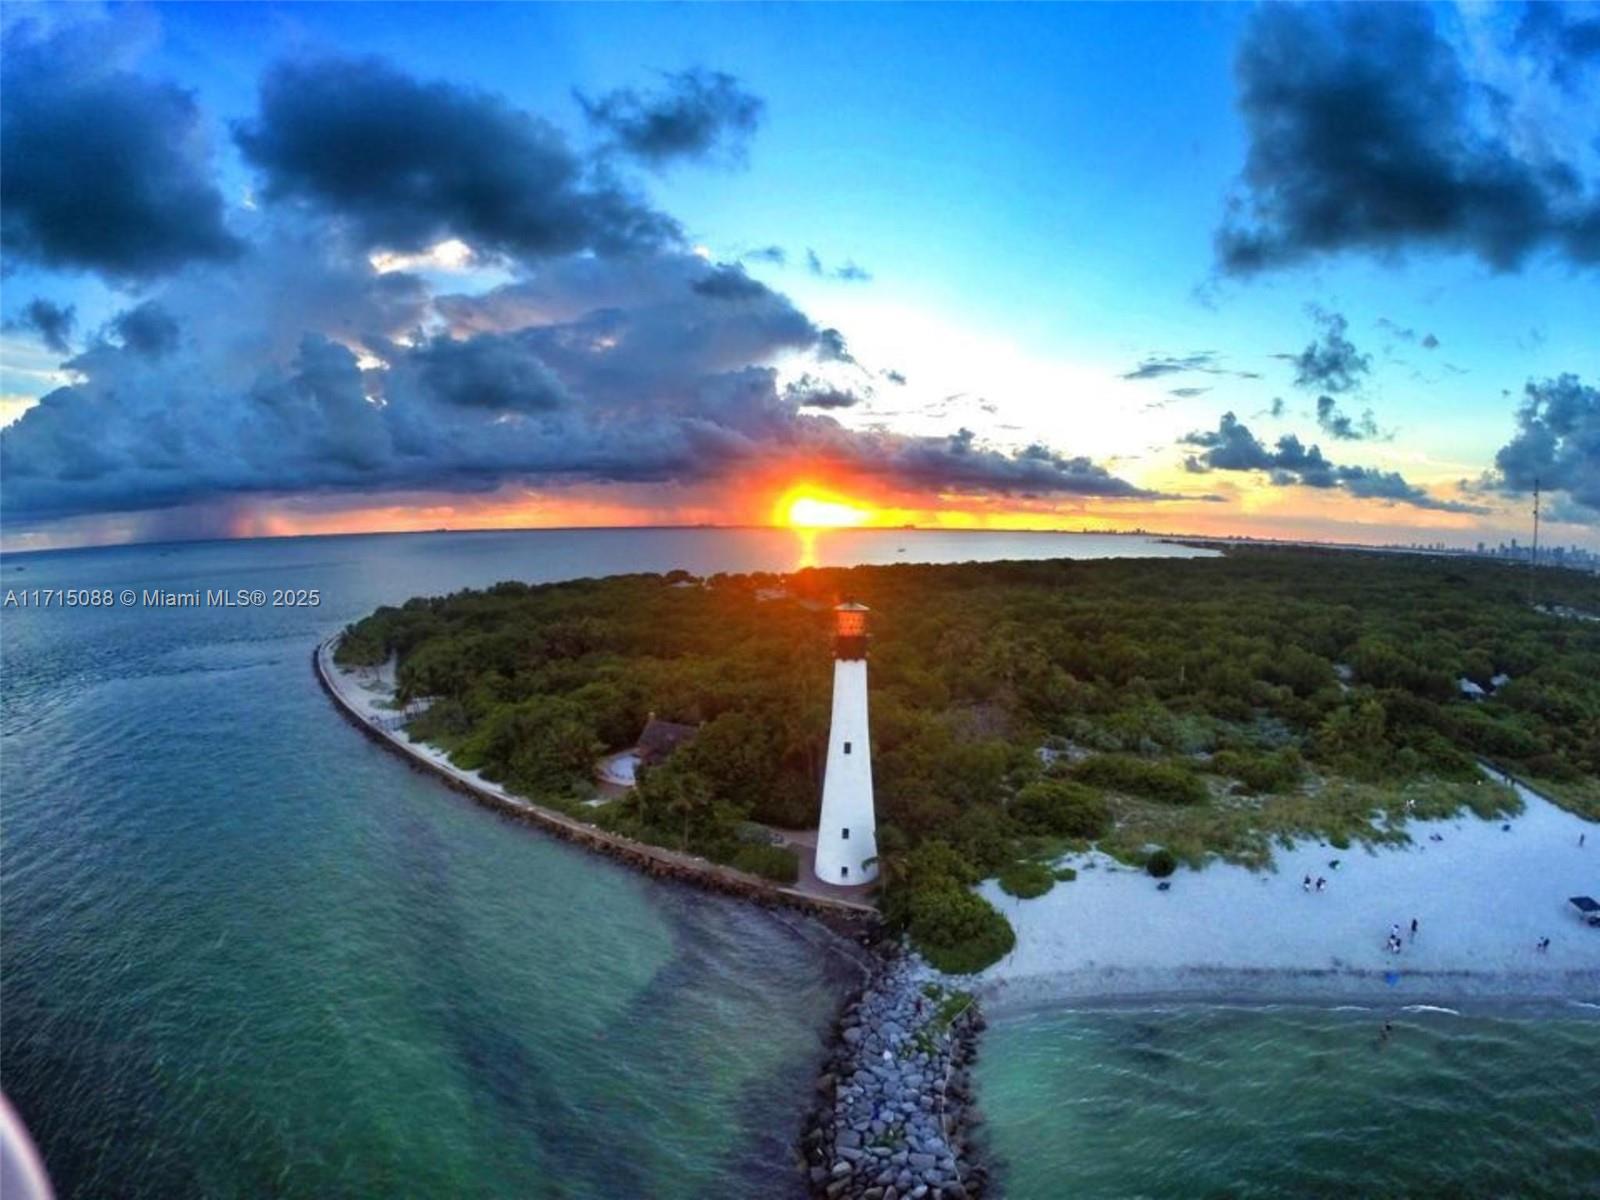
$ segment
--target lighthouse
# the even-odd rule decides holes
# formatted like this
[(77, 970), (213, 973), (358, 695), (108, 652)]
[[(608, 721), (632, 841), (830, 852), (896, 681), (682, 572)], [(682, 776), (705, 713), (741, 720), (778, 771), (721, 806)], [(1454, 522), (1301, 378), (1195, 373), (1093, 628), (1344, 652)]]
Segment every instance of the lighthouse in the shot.
[(835, 607), (833, 700), (830, 734), (815, 858), (815, 874), (820, 882), (851, 887), (877, 879), (877, 853), (868, 718), (867, 669), (867, 607), (848, 601)]

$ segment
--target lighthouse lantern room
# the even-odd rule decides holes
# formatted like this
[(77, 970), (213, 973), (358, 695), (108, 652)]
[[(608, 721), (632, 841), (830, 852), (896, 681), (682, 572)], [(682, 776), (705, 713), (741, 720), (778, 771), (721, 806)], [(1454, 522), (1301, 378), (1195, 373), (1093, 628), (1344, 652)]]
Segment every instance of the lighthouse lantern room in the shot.
[(868, 720), (867, 673), (867, 606), (848, 601), (835, 607), (834, 642), (835, 665), (831, 724), (814, 869), (820, 882), (843, 886), (857, 886), (877, 879), (877, 853)]

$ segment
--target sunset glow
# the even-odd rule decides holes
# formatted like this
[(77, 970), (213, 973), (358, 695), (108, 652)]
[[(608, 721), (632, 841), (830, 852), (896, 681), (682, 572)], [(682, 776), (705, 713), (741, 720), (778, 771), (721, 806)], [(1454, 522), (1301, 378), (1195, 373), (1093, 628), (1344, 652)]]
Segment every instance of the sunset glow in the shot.
[(795, 489), (785, 494), (778, 504), (776, 523), (798, 528), (833, 528), (858, 526), (868, 523), (874, 514), (872, 510), (835, 496), (810, 489)]

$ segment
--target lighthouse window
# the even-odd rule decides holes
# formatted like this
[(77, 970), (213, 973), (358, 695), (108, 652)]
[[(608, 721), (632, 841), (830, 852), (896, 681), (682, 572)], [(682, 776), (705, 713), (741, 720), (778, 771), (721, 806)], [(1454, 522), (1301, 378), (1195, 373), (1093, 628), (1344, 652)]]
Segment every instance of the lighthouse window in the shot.
[(843, 840), (848, 840), (850, 835), (850, 831), (848, 827), (844, 827), (842, 830), (842, 836)]
[(848, 870), (849, 870), (847, 866), (843, 866), (841, 869), (841, 878), (848, 878)]
[(851, 752), (852, 747), (850, 741), (843, 742), (843, 753), (849, 755)]

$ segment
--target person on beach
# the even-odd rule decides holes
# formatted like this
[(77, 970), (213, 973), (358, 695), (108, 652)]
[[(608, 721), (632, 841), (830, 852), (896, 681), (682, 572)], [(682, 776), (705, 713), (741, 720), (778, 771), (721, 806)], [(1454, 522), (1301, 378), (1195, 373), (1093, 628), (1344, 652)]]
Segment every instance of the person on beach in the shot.
[(1312, 888), (1312, 877), (1308, 874), (1304, 877), (1303, 884), (1303, 890), (1309, 893)]
[(1315, 890), (1320, 893), (1325, 890), (1326, 884), (1326, 878), (1319, 876), (1315, 883)]
[(1578, 844), (1579, 848), (1583, 848), (1586, 840), (1586, 833), (1580, 833)]
[(1550, 944), (1550, 937), (1542, 937), (1536, 945), (1536, 949), (1540, 952), (1547, 952)]
[(1418, 919), (1413, 917), (1410, 924), (1410, 936), (1413, 942), (1418, 932), (1419, 924)]

